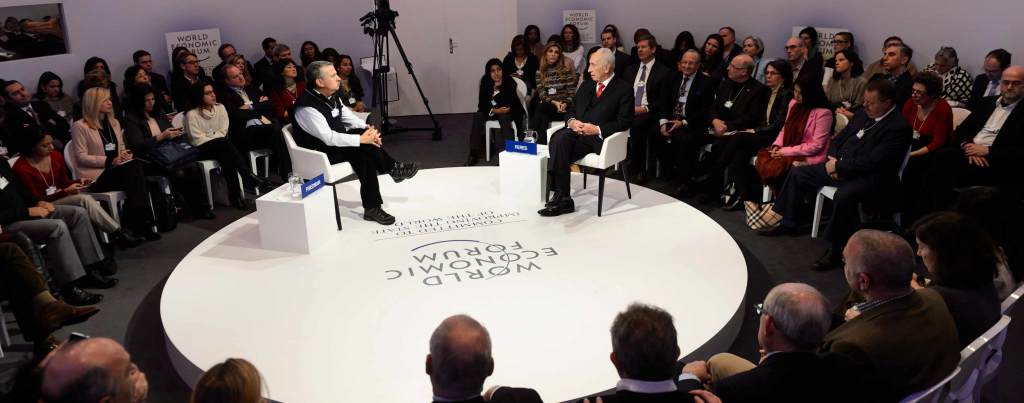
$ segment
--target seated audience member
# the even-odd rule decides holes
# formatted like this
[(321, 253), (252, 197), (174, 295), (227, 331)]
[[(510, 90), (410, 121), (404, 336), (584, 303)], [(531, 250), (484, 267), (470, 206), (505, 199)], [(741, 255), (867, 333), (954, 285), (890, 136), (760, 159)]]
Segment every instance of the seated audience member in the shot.
[(972, 79), (970, 75), (966, 70), (959, 66), (959, 62), (955, 48), (943, 46), (939, 49), (934, 58), (933, 64), (927, 66), (923, 71), (928, 71), (933, 72), (940, 77), (942, 86), (941, 97), (947, 101), (951, 106), (960, 107), (966, 105), (969, 101), (972, 83)]
[(581, 40), (578, 28), (573, 24), (566, 24), (561, 31), (561, 43), (563, 51), (563, 55), (568, 59), (567, 63), (574, 69), (578, 66), (583, 59), (585, 50), (581, 44)]
[(216, 364), (205, 372), (195, 385), (189, 403), (261, 403), (266, 401), (263, 397), (266, 392), (263, 379), (256, 367), (247, 360), (238, 358), (229, 358), (223, 362)]
[[(882, 58), (870, 64), (865, 71), (865, 77), (869, 78), (877, 74), (887, 72), (884, 66), (884, 62), (886, 49), (892, 46), (903, 46), (904, 44), (903, 40), (897, 36), (890, 36), (883, 43), (882, 54)], [(916, 74), (918, 70), (912, 62), (909, 62), (907, 66), (907, 71), (909, 71), (912, 76)]]
[(630, 128), (634, 113), (633, 92), (629, 83), (613, 75), (614, 57), (610, 50), (601, 48), (591, 56), (589, 72), (593, 81), (584, 82), (576, 92), (572, 105), (566, 112), (566, 126), (554, 133), (549, 146), (550, 155), (547, 170), (551, 187), (555, 192), (550, 201), (538, 213), (543, 216), (552, 217), (576, 211), (570, 193), (570, 164), (587, 154), (600, 152), (604, 138)]
[(337, 70), (338, 75), (341, 80), (341, 86), (338, 95), (343, 104), (347, 107), (356, 112), (371, 112), (364, 102), (365, 93), (359, 77), (355, 70), (352, 57), (344, 54), (341, 55)]
[(844, 116), (848, 119), (852, 118), (854, 114), (862, 105), (864, 89), (867, 84), (867, 80), (864, 76), (862, 62), (858, 54), (851, 49), (845, 49), (837, 52), (831, 60), (834, 61), (832, 80), (827, 90), (827, 95), (830, 103), (835, 112)]
[(586, 55), (586, 59), (582, 60), (577, 70), (580, 84), (584, 81), (591, 80), (589, 74), (586, 74), (587, 65), (589, 62), (589, 57), (600, 48), (606, 48), (610, 50), (614, 53), (616, 61), (614, 71), (616, 75), (623, 77), (625, 73), (626, 68), (630, 66), (631, 57), (617, 48), (617, 44), (620, 43), (620, 39), (614, 36), (614, 31), (610, 29), (606, 29), (601, 35), (601, 45), (590, 48)]
[(706, 142), (709, 119), (709, 109), (714, 99), (717, 87), (712, 83), (712, 79), (698, 72), (701, 62), (701, 52), (695, 49), (691, 49), (683, 54), (677, 62), (677, 73), (669, 78), (662, 94), (664, 98), (659, 123), (661, 136), (658, 141), (653, 141), (652, 147), (660, 151), (659, 156), (669, 171), (676, 175), (677, 193), (686, 190), (690, 184), (689, 176), (694, 172), (699, 148), (686, 145), (696, 142)]
[(786, 54), (794, 76), (794, 80), (798, 80), (804, 76), (815, 79), (819, 82), (823, 81), (824, 72), (822, 63), (816, 63), (814, 59), (809, 59), (809, 50), (805, 41), (800, 38), (792, 37), (787, 40), (785, 47)]
[[(273, 157), (278, 162), (276, 167), (280, 176), (285, 178), (291, 170), (291, 165), (279, 125), (271, 121), (268, 117), (274, 114), (273, 105), (265, 95), (258, 89), (246, 83), (243, 71), (234, 65), (227, 65), (224, 69), (224, 79), (217, 88), (217, 99), (225, 108), (229, 114), (230, 125), (228, 138), (234, 143), (237, 150), (243, 153), (260, 149), (269, 149), (273, 151)], [(270, 172), (265, 173), (269, 176)]]
[(253, 64), (253, 85), (257, 87), (262, 87), (273, 80), (273, 63), (277, 60), (274, 60), (274, 50), (277, 45), (277, 40), (271, 37), (265, 37), (260, 44), (264, 54), (262, 58)]
[(143, 237), (148, 241), (154, 241), (162, 238), (153, 228), (154, 222), (147, 192), (145, 176), (141, 162), (134, 161), (134, 155), (127, 148), (123, 138), (123, 129), (118, 118), (113, 117), (112, 96), (105, 88), (90, 88), (83, 96), (83, 119), (76, 121), (72, 128), (72, 138), (74, 145), (64, 152), (71, 153), (70, 168), (75, 177), (86, 181), (91, 192), (122, 191), (127, 193), (124, 209), (125, 213), (123, 221), (135, 235)]
[[(942, 296), (956, 326), (960, 349), (964, 348), (993, 326), (1001, 317), (1000, 306), (1001, 302), (993, 281), (996, 277), (999, 260), (997, 247), (985, 229), (969, 218), (953, 212), (937, 212), (921, 218), (913, 227), (918, 248), (917, 255), (921, 257), (931, 280), (928, 287), (936, 291)], [(909, 283), (915, 290), (923, 287), (915, 274), (915, 279)]]
[[(228, 63), (228, 59), (236, 55), (243, 56), (238, 53), (236, 48), (231, 43), (223, 43), (218, 49), (217, 54), (221, 61), (212, 71), (212, 77), (215, 83), (223, 80), (222, 71), (225, 65), (234, 63)], [(246, 70), (245, 71), (247, 75), (252, 75), (252, 67), (248, 62), (244, 62), (243, 65)]]
[(63, 87), (63, 81), (59, 76), (52, 72), (46, 71), (40, 77), (37, 86), (37, 91), (33, 97), (39, 101), (45, 101), (57, 115), (69, 122), (73, 120), (74, 106), (78, 100), (73, 96), (65, 93)]
[(85, 340), (68, 342), (61, 346), (49, 357), (42, 362), (41, 393), (40, 403), (54, 403), (71, 401), (87, 403), (117, 402), (140, 403), (145, 402), (148, 392), (148, 383), (145, 375), (131, 359), (130, 354), (116, 341), (106, 338), (90, 338)]
[(93, 197), (81, 192), (85, 189), (83, 180), (72, 181), (68, 175), (68, 169), (65, 165), (64, 156), (54, 148), (52, 136), (38, 132), (32, 133), (27, 132), (22, 141), (21, 157), (12, 167), (28, 191), (37, 199), (57, 205), (79, 206), (85, 209), (94, 228), (109, 234), (121, 249), (125, 249), (137, 246), (141, 241), (122, 230), (121, 225), (106, 212)]
[[(154, 161), (152, 154), (156, 148), (169, 141), (184, 141), (182, 128), (174, 128), (167, 117), (159, 113), (155, 108), (157, 96), (153, 88), (145, 85), (135, 87), (127, 101), (123, 135), (127, 148), (138, 158), (149, 161)], [(181, 193), (185, 201), (185, 209), (196, 218), (213, 219), (212, 207), (205, 196), (204, 180), (198, 168), (192, 165), (178, 167), (164, 166), (152, 162), (144, 167), (156, 175), (169, 178), (173, 189)]]
[(897, 94), (895, 99), (898, 106), (902, 106), (910, 97), (913, 83), (912, 74), (907, 68), (913, 54), (913, 50), (909, 47), (904, 45), (886, 47), (883, 57), (883, 67), (884, 71), (873, 76), (869, 76), (869, 81), (882, 80), (887, 80), (893, 83)]
[(615, 49), (621, 52), (625, 53), (625, 48), (622, 41), (620, 32), (615, 24), (606, 24), (602, 30), (602, 32), (605, 30), (610, 30), (613, 32), (613, 36), (616, 38), (616, 42)]
[[(126, 69), (123, 83), (124, 93), (124, 99), (126, 100), (132, 96), (132, 91), (139, 86), (147, 86), (155, 89), (151, 81), (151, 75), (146, 72), (145, 69), (138, 65), (134, 65)], [(163, 97), (157, 97), (155, 100), (156, 104), (155, 111), (163, 111), (170, 110), (171, 106), (164, 103)]]
[(983, 98), (998, 96), (1000, 93), (999, 86), (1001, 76), (1004, 70), (1010, 66), (1012, 59), (1012, 55), (1004, 49), (996, 49), (989, 52), (986, 57), (983, 65), (984, 73), (976, 76), (972, 85), (971, 93), (967, 108), (974, 111)]
[(576, 72), (565, 65), (561, 46), (557, 44), (548, 44), (545, 48), (544, 56), (540, 62), (536, 96), (537, 102), (530, 116), (530, 127), (536, 130), (538, 134), (544, 133), (538, 141), (543, 144), (547, 144), (546, 133), (551, 121), (563, 121), (566, 113), (570, 109), (576, 87)]
[(255, 186), (267, 185), (266, 181), (255, 176), (250, 170), (247, 163), (241, 156), (234, 143), (228, 140), (230, 117), (224, 105), (217, 102), (217, 96), (212, 84), (199, 82), (192, 86), (189, 104), (196, 105), (185, 113), (185, 132), (191, 145), (200, 148), (202, 159), (212, 159), (219, 162), (223, 176), (227, 183), (230, 202), (234, 208), (244, 211), (254, 211), (254, 203), (243, 197), (239, 175)]
[(530, 24), (526, 26), (523, 33), (526, 47), (530, 53), (534, 54), (539, 60), (543, 58), (544, 48), (545, 44), (541, 42), (541, 33), (538, 26)]
[(340, 63), (340, 53), (336, 49), (332, 48), (326, 48), (321, 52), (322, 60), (327, 61), (331, 63), (337, 68)]
[(912, 138), (912, 129), (897, 109), (895, 87), (887, 80), (877, 80), (868, 84), (864, 96), (864, 106), (841, 132), (835, 135), (831, 141), (827, 162), (791, 168), (776, 199), (774, 210), (784, 217), (779, 226), (758, 232), (763, 235), (795, 234), (797, 230), (797, 214), (805, 197), (817, 193), (822, 186), (834, 186), (838, 189), (833, 198), (833, 212), (825, 234), (832, 246), (814, 266), (814, 270), (827, 270), (840, 266), (843, 246), (859, 225), (859, 204), (866, 202), (878, 205), (892, 203), (892, 195), (899, 194), (898, 170), (908, 151)]
[[(865, 300), (846, 311), (846, 321), (825, 335), (819, 352), (841, 353), (864, 366), (875, 378), (871, 388), (871, 397), (878, 401), (898, 401), (907, 396), (927, 389), (948, 376), (957, 365), (960, 359), (956, 327), (939, 293), (931, 289), (914, 290), (909, 286), (915, 266), (914, 253), (909, 244), (897, 235), (876, 230), (861, 230), (853, 234), (843, 252), (845, 278), (851, 290)], [(869, 104), (872, 96), (868, 94), (867, 99)]]
[(190, 88), (197, 83), (208, 83), (212, 84), (212, 80), (204, 74), (199, 65), (197, 56), (190, 52), (186, 51), (179, 54), (175, 61), (178, 69), (172, 77), (172, 93), (174, 108), (180, 112), (189, 111), (198, 105), (190, 105)]
[(56, 299), (49, 291), (45, 280), (31, 260), (17, 244), (8, 239), (10, 234), (0, 234), (0, 276), (3, 280), (0, 293), (8, 301), (25, 339), (34, 343), (34, 358), (39, 361), (52, 349), (55, 343), (51, 333), (61, 328), (86, 321), (100, 310), (94, 306), (76, 307)]
[[(487, 61), (485, 68), (485, 74), (481, 77), (478, 100), (478, 109), (474, 116), (471, 130), (468, 159), (465, 165), (469, 166), (476, 165), (480, 157), (484, 155), (486, 146), (485, 137), (492, 135), (486, 131), (484, 126), (488, 120), (495, 120), (499, 122), (502, 138), (506, 140), (516, 140), (517, 134), (512, 126), (513, 122), (522, 122), (524, 114), (522, 104), (516, 93), (517, 84), (508, 76), (503, 73), (501, 61), (494, 58)], [(504, 143), (494, 142), (498, 144)]]
[(294, 104), (298, 97), (305, 89), (305, 82), (296, 80), (298, 76), (298, 68), (293, 59), (283, 59), (274, 64), (275, 81), (269, 85), (268, 94), (274, 108), (274, 116), (281, 121), (287, 121), (294, 111)]
[(539, 60), (531, 53), (527, 50), (524, 39), (522, 35), (517, 35), (513, 38), (510, 50), (502, 61), (502, 68), (509, 76), (521, 79), (526, 85), (528, 90), (532, 90), (536, 85), (536, 74), (539, 67)]
[(724, 63), (727, 63), (740, 54), (742, 54), (742, 47), (736, 43), (736, 35), (735, 30), (731, 27), (727, 26), (719, 29), (718, 34), (722, 39), (722, 58)]
[(1024, 94), (1024, 66), (1014, 65), (1003, 71), (1000, 83), (1001, 96), (984, 98), (976, 105), (974, 110), (956, 130), (956, 147), (948, 147), (936, 152), (924, 177), (922, 190), (918, 199), (917, 214), (944, 209), (952, 203), (954, 187), (985, 185), (996, 186), (1012, 195), (1020, 196), (1020, 162), (1024, 157), (1024, 108), (1019, 108), (1020, 101)]
[(836, 68), (836, 61), (835, 56), (840, 52), (845, 50), (856, 51), (854, 35), (850, 32), (839, 32), (834, 35), (833, 40), (833, 57), (825, 61), (824, 67), (834, 69)]
[(456, 315), (447, 318), (433, 331), (429, 343), (429, 353), (426, 358), (425, 367), (432, 386), (433, 402), (457, 402), (472, 403), (493, 402), (538, 403), (543, 402), (535, 390), (526, 388), (500, 387), (483, 392), (484, 380), (493, 373), (495, 364), (491, 352), (492, 348), (489, 333), (485, 327), (474, 319), (466, 315)]
[(302, 43), (300, 48), (301, 52), (300, 57), (302, 64), (303, 68), (307, 67), (311, 63), (314, 61), (323, 60), (321, 52), (319, 46), (315, 42), (311, 41), (306, 41)]
[[(640, 59), (637, 50), (640, 38), (645, 36), (654, 37), (654, 36), (647, 28), (640, 28), (635, 31), (633, 37), (634, 46), (632, 47), (627, 65), (633, 65), (638, 64)], [(667, 62), (669, 59), (671, 51), (663, 48), (659, 45), (657, 45), (653, 52), (657, 61), (666, 67), (670, 68), (674, 68), (671, 62)], [(578, 74), (585, 74), (589, 59), (581, 59), (578, 65)]]
[(174, 78), (176, 75), (180, 74), (181, 68), (177, 61), (179, 57), (182, 53), (189, 52), (188, 48), (182, 46), (178, 46), (173, 49), (171, 53), (171, 57), (169, 61), (171, 68), (168, 73), (168, 77)]
[(113, 258), (106, 258), (85, 209), (73, 206), (55, 205), (35, 198), (29, 190), (25, 188), (8, 164), (0, 164), (0, 183), (6, 184), (0, 191), (0, 224), (5, 232), (21, 232), (37, 244), (46, 244), (54, 264), (50, 271), (61, 290), (62, 299), (70, 304), (80, 306), (96, 304), (102, 300), (103, 295), (86, 292), (81, 288), (110, 288), (117, 284), (117, 279), (105, 276), (101, 271), (111, 274), (117, 270)]
[(395, 183), (411, 178), (419, 171), (416, 163), (396, 161), (384, 150), (380, 133), (354, 114), (352, 110), (342, 104), (338, 96), (342, 81), (331, 63), (320, 61), (311, 64), (306, 70), (306, 89), (296, 102), (296, 111), (292, 118), (294, 142), (300, 147), (316, 150), (325, 153), (332, 164), (348, 161), (360, 182), (360, 195), (364, 210), (363, 219), (385, 225), (392, 225), (396, 219), (382, 209), (383, 200), (379, 192), (378, 175), (387, 172)]
[[(4, 109), (4, 117), (3, 122), (12, 137), (17, 139), (22, 137), (22, 132), (42, 132), (50, 135), (62, 142), (61, 149), (70, 139), (70, 126), (66, 118), (61, 116), (50, 107), (49, 103), (42, 101), (32, 101), (31, 97), (24, 85), (17, 81), (7, 81), (2, 83), (3, 87)], [(17, 141), (13, 141), (7, 148), (16, 147)]]
[[(673, 43), (673, 47), (670, 51), (671, 60), (678, 65), (678, 62), (687, 51), (693, 49), (697, 49), (693, 35), (693, 34), (688, 31), (681, 31), (676, 37)], [(603, 46), (603, 39), (602, 44)]]
[[(84, 65), (83, 70), (85, 77), (79, 84), (77, 94), (80, 99), (84, 98), (84, 93), (88, 88), (100, 87), (108, 89), (113, 96), (112, 101), (114, 106), (115, 116), (120, 117), (122, 114), (122, 110), (118, 96), (117, 86), (115, 82), (108, 63), (104, 59), (97, 57), (90, 57)], [(102, 72), (106, 80), (90, 80), (90, 73)]]
[(722, 81), (727, 65), (723, 60), (723, 40), (721, 36), (717, 34), (710, 34), (706, 39), (702, 47), (703, 50), (702, 59), (701, 73), (711, 78), (713, 82), (716, 86)]
[(655, 55), (658, 45), (656, 39), (652, 36), (642, 36), (638, 39), (636, 48), (639, 62), (628, 67), (622, 77), (626, 82), (632, 84), (634, 96), (633, 116), (629, 139), (628, 156), (630, 167), (637, 183), (644, 183), (647, 178), (647, 168), (648, 143), (659, 131), (658, 119), (661, 115), (662, 101), (661, 90), (672, 72), (664, 64), (658, 61)]
[(165, 108), (158, 112), (164, 113), (169, 113), (173, 112), (173, 100), (166, 78), (162, 75), (153, 71), (153, 62), (151, 54), (144, 50), (137, 50), (133, 55), (133, 62), (144, 69), (149, 76), (149, 81), (150, 85), (154, 90), (159, 104)]
[[(816, 29), (809, 26), (804, 28), (800, 31), (798, 36), (806, 50), (806, 59), (811, 65), (824, 67), (824, 61), (822, 56), (818, 50), (818, 45), (819, 35)], [(798, 77), (798, 71), (794, 69), (794, 76)]]
[(632, 402), (694, 402), (691, 391), (702, 389), (696, 376), (684, 373), (677, 385), (676, 379), (677, 371), (676, 361), (680, 354), (677, 333), (672, 316), (667, 312), (654, 306), (633, 303), (615, 317), (610, 330), (612, 346), (610, 359), (620, 378), (613, 393), (598, 396), (594, 401), (600, 400), (607, 403)]
[(247, 67), (249, 63), (246, 60), (242, 54), (234, 54), (227, 57), (216, 75), (219, 79), (215, 79), (214, 83), (222, 83), (224, 80), (224, 74), (225, 68), (229, 65), (235, 66), (241, 73), (246, 86), (252, 86), (254, 79), (250, 71)]
[(903, 202), (905, 206), (915, 206), (925, 172), (930, 166), (935, 152), (943, 148), (947, 143), (952, 142), (953, 128), (952, 109), (945, 99), (941, 98), (942, 82), (938, 75), (925, 69), (914, 78), (911, 97), (902, 107), (902, 114), (913, 130), (913, 138), (910, 155), (902, 174), (901, 183), (903, 190)]
[(767, 85), (765, 78), (765, 69), (772, 60), (764, 57), (764, 45), (762, 40), (756, 36), (747, 36), (742, 43), (742, 52), (750, 57), (754, 60), (755, 68), (755, 73), (754, 77), (757, 81)]
[(838, 358), (816, 354), (818, 349), (831, 324), (831, 314), (828, 300), (812, 286), (800, 283), (785, 283), (774, 287), (756, 308), (760, 319), (756, 336), (761, 357), (757, 364), (730, 353), (718, 353), (706, 361), (695, 361), (685, 364), (683, 374), (691, 374), (711, 386), (711, 390), (726, 403), (763, 402), (766, 397), (786, 397), (787, 401), (799, 402), (854, 401), (837, 395), (836, 390), (845, 387), (853, 388), (848, 375), (841, 372), (829, 362)]

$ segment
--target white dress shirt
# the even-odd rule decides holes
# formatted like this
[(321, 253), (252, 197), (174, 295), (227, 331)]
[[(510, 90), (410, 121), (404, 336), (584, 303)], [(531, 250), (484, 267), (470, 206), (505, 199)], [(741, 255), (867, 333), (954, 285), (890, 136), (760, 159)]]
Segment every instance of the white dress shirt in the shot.
[[(642, 86), (645, 87), (640, 105), (649, 111), (647, 98), (648, 90), (646, 82), (650, 77), (651, 72), (655, 62), (655, 58), (652, 57), (651, 60), (645, 63), (641, 63), (638, 68), (637, 75), (634, 80), (633, 87), (635, 93), (638, 88)], [(646, 74), (643, 81), (640, 80), (642, 70), (644, 70), (644, 66), (646, 66)]]
[[(297, 124), (306, 132), (321, 140), (328, 146), (343, 147), (360, 147), (359, 139), (361, 135), (357, 134), (342, 133), (332, 130), (326, 118), (317, 110), (311, 107), (298, 107), (295, 113), (295, 119)], [(365, 121), (361, 119), (353, 112), (336, 99), (334, 109), (339, 110), (342, 120), (346, 127), (364, 129), (368, 127)]]
[(1002, 104), (1002, 96), (996, 102), (996, 106), (989, 118), (981, 130), (973, 139), (973, 143), (986, 146), (991, 147), (1004, 124), (1009, 116), (1020, 102), (1019, 100), (1011, 104), (1004, 106)]

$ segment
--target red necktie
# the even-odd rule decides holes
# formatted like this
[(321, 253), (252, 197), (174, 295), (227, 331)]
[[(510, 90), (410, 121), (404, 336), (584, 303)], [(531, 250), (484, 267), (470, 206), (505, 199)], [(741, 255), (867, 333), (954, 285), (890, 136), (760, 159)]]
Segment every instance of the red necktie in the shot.
[(605, 88), (605, 85), (602, 83), (598, 83), (596, 92), (596, 96), (599, 97), (600, 97), (602, 93)]

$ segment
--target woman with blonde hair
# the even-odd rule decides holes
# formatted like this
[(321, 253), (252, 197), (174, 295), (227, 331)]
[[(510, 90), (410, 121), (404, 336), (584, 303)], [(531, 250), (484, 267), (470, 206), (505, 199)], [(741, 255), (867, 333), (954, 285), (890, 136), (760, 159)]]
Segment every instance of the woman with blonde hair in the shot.
[(123, 129), (119, 121), (114, 115), (112, 96), (107, 88), (96, 87), (85, 90), (81, 101), (83, 118), (72, 124), (71, 134), (72, 142), (65, 151), (71, 154), (70, 167), (74, 177), (83, 181), (91, 192), (125, 191), (127, 195), (124, 209), (125, 213), (123, 227), (132, 229), (135, 234), (151, 242), (160, 239), (160, 235), (153, 228), (154, 219), (148, 200), (145, 175), (141, 163), (135, 161), (132, 152), (127, 149), (123, 137)]
[(229, 358), (222, 363), (218, 363), (209, 369), (198, 381), (191, 396), (190, 403), (263, 403), (267, 401), (262, 396), (264, 390), (262, 377), (256, 368), (247, 360), (236, 358)]
[(243, 55), (237, 53), (228, 57), (224, 62), (224, 66), (232, 65), (236, 67), (241, 71), (243, 76), (245, 79), (245, 85), (252, 85), (253, 81), (252, 76), (252, 72), (250, 72), (245, 58)]
[[(537, 97), (538, 101), (531, 114), (530, 127), (539, 133), (545, 133), (551, 121), (558, 119), (563, 119), (575, 95), (577, 76), (575, 70), (564, 63), (565, 57), (562, 52), (562, 46), (556, 43), (548, 43), (544, 50), (544, 57), (541, 58), (537, 81)], [(541, 134), (543, 144), (545, 135)]]

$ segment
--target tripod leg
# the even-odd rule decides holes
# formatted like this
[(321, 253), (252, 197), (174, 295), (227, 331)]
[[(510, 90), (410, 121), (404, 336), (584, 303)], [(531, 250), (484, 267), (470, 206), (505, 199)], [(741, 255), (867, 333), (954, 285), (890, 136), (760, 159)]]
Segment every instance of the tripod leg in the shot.
[(408, 71), (413, 79), (419, 94), (427, 110), (429, 116), (433, 124), (434, 130), (432, 138), (435, 142), (441, 140), (442, 136), (442, 131), (431, 109), (429, 102), (424, 93), (418, 79), (399, 39), (393, 27), (390, 27), (388, 31), (393, 39)]

